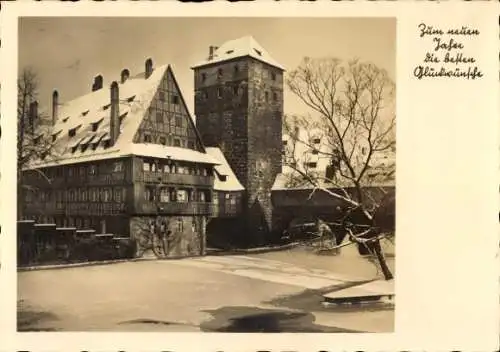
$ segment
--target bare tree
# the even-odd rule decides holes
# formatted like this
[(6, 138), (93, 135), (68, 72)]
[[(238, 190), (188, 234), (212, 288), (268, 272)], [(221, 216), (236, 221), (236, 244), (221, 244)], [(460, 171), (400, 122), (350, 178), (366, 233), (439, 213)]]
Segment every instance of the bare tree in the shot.
[[(379, 160), (388, 152), (395, 151), (395, 123), (394, 102), (395, 86), (385, 71), (372, 64), (353, 60), (346, 63), (334, 58), (316, 59), (305, 58), (296, 70), (291, 71), (286, 82), (289, 88), (312, 112), (313, 116), (288, 116), (285, 120), (285, 131), (289, 142), (285, 151), (285, 166), (291, 168), (289, 186), (307, 184), (312, 188), (312, 192), (321, 191), (339, 200), (344, 213), (342, 225), (352, 243), (365, 246), (375, 255), (386, 280), (391, 280), (393, 276), (387, 264), (380, 243), (381, 239), (393, 235), (395, 231), (388, 226), (378, 226), (378, 223), (386, 225), (378, 210), (384, 205), (386, 189), (379, 186), (392, 177), (396, 168), (393, 162), (380, 166)], [(312, 154), (327, 162), (326, 172), (320, 172), (308, 167), (310, 163), (307, 158)]]
[[(24, 191), (32, 191), (34, 186), (24, 184), (22, 174), (23, 170), (31, 166), (34, 161), (47, 160), (53, 156), (52, 126), (48, 118), (39, 112), (37, 99), (39, 82), (36, 72), (30, 68), (26, 68), (20, 74), (18, 80), (18, 101), (17, 112), (18, 116), (17, 163), (17, 171), (18, 191), (20, 195), (18, 198), (18, 218), (22, 217), (24, 199), (22, 195)], [(50, 182), (49, 178), (38, 168), (33, 168), (32, 170), (39, 173), (48, 182)]]

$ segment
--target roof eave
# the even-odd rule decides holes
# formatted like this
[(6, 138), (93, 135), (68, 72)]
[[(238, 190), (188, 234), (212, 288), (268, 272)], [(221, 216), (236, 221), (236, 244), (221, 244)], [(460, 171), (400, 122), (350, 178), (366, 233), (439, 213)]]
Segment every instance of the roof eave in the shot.
[(282, 72), (286, 72), (285, 68), (278, 64), (273, 64), (266, 61), (258, 58), (248, 54), (244, 55), (230, 58), (216, 61), (212, 62), (208, 62), (194, 65), (189, 68), (193, 70), (195, 69), (202, 68), (219, 64), (225, 62), (235, 61), (240, 59), (243, 58), (250, 58), (276, 68), (282, 71)]

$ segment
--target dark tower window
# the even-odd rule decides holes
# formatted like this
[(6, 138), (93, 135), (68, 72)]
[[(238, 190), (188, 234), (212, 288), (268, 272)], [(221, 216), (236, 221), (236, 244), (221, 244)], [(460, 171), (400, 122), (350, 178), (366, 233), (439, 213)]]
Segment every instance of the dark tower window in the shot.
[(219, 68), (217, 72), (217, 77), (218, 79), (222, 78), (223, 74), (223, 70)]
[(202, 73), (201, 76), (201, 81), (204, 82), (206, 81), (206, 73)]
[(276, 73), (272, 72), (271, 73), (271, 78), (274, 82), (276, 79)]
[(240, 66), (236, 65), (234, 67), (234, 73), (236, 76), (239, 72), (239, 67)]
[(222, 89), (223, 88), (219, 87), (217, 89), (217, 96), (218, 98), (222, 98), (223, 94)]
[(234, 96), (238, 96), (239, 88), (238, 86), (234, 86), (233, 89), (233, 94)]
[(205, 91), (203, 93), (203, 97), (206, 101), (208, 98), (208, 93), (209, 92)]
[(144, 142), (147, 143), (151, 143), (152, 140), (151, 135), (147, 134), (145, 134), (144, 137)]
[(265, 94), (265, 100), (267, 103), (268, 99), (269, 93), (266, 91)]
[(275, 91), (273, 94), (273, 100), (276, 101), (277, 101), (277, 94)]

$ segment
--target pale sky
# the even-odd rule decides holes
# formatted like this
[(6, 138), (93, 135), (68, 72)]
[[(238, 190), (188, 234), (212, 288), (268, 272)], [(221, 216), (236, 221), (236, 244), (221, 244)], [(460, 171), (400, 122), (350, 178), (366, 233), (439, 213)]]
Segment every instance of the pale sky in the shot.
[[(206, 58), (210, 45), (220, 45), (226, 41), (251, 34), (288, 72), (297, 67), (303, 57), (335, 57), (343, 59), (359, 58), (364, 61), (369, 61), (388, 71), (391, 78), (395, 81), (396, 39), (396, 20), (392, 18), (197, 18), (76, 18), (52, 17), (36, 18), (22, 18), (19, 23), (19, 71), (29, 65), (37, 71), (40, 79), (40, 104), (42, 108), (50, 106), (52, 91), (57, 88), (61, 101), (66, 101), (90, 92), (93, 77), (101, 73), (104, 77), (104, 83), (106, 87), (114, 80), (119, 80), (121, 69), (128, 68), (132, 74), (144, 71), (144, 61), (150, 56), (155, 65), (171, 64), (189, 109), (193, 113), (194, 90), (192, 65)], [(301, 102), (285, 88), (285, 113), (303, 113), (307, 111)]]

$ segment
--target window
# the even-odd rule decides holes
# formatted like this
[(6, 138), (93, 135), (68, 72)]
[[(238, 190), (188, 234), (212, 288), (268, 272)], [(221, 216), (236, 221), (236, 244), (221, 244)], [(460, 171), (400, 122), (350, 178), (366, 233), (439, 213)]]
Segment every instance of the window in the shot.
[(307, 167), (311, 168), (315, 168), (317, 167), (317, 163), (315, 162), (308, 162), (307, 165)]
[(195, 145), (194, 141), (188, 141), (188, 148), (191, 149), (195, 149)]
[(82, 226), (82, 222), (81, 218), (76, 218), (75, 220), (75, 224), (76, 228), (81, 228)]
[(362, 155), (365, 155), (366, 153), (366, 148), (364, 147), (362, 147), (361, 151)]
[(182, 116), (178, 115), (176, 115), (175, 118), (175, 126), (178, 127), (182, 127)]
[(213, 194), (213, 204), (218, 205), (219, 203), (218, 195), (215, 191)]
[(111, 104), (106, 104), (108, 105), (104, 105), (102, 108), (103, 112), (104, 111), (110, 108)]
[(69, 137), (74, 137), (76, 134), (76, 128), (72, 128), (74, 129), (70, 129), (68, 132)]
[(312, 152), (313, 155), (315, 155), (319, 154), (319, 151), (317, 149), (313, 149)]
[(161, 122), (159, 123), (163, 122), (163, 112), (161, 111), (157, 111), (156, 116), (156, 122)]
[(121, 202), (123, 197), (121, 196), (123, 196), (122, 192), (122, 188), (115, 188), (114, 191), (114, 200), (117, 202)]
[(79, 168), (79, 174), (80, 176), (84, 176), (86, 173), (86, 171), (84, 166), (83, 166)]
[(163, 172), (166, 173), (170, 173), (170, 165), (164, 165), (163, 168)]
[(274, 92), (273, 95), (273, 100), (276, 101), (278, 100), (278, 96), (276, 92)]
[(100, 225), (101, 233), (104, 234), (106, 233), (106, 221), (105, 219), (101, 219), (100, 221)]
[(89, 110), (85, 110), (87, 111), (82, 112), (82, 116), (86, 116), (89, 112)]
[(111, 201), (112, 193), (111, 195), (111, 190), (108, 188), (104, 188), (104, 190), (102, 190), (102, 198), (101, 196), (102, 201), (107, 202)]
[(166, 188), (162, 188), (160, 192), (160, 202), (169, 202), (170, 196), (169, 190)]
[(115, 172), (122, 172), (123, 170), (123, 162), (119, 161), (118, 161), (114, 163), (113, 170)]
[(160, 137), (159, 140), (160, 144), (165, 145), (166, 145), (166, 138), (164, 137)]
[(135, 97), (135, 95), (132, 96), (128, 98), (127, 97), (127, 102), (129, 102), (129, 103), (134, 101)]
[(177, 221), (176, 228), (177, 232), (182, 232), (183, 230), (183, 223), (182, 218), (178, 218)]
[(88, 193), (86, 189), (82, 189), (81, 192), (81, 197), (80, 197), (82, 202), (87, 202), (88, 198)]
[(254, 48), (254, 50), (260, 57), (262, 54), (262, 52), (261, 51)]
[(208, 174), (208, 170), (205, 168), (202, 169), (203, 176), (207, 176)]
[(152, 172), (156, 172), (157, 171), (157, 167), (156, 163), (151, 163), (150, 168)]
[(319, 144), (321, 141), (321, 139), (319, 138), (314, 138), (313, 141), (314, 144)]
[(269, 94), (266, 90), (265, 95), (265, 100), (267, 103), (268, 100)]
[(234, 73), (236, 76), (239, 72), (239, 67), (240, 66), (236, 65), (234, 67)]
[(205, 191), (200, 191), (199, 194), (199, 198), (200, 202), (205, 202)]
[(206, 73), (202, 73), (201, 76), (201, 81), (204, 82), (206, 81)]
[(205, 91), (204, 90), (203, 95), (204, 100), (207, 100), (208, 98), (208, 93), (209, 92)]
[(155, 193), (155, 189), (152, 187), (145, 187), (145, 189), (144, 196), (146, 201), (154, 202), (156, 199)]
[(173, 95), (172, 98), (172, 103), (176, 105), (179, 104), (179, 96), (177, 95)]
[(220, 181), (225, 182), (227, 181), (227, 175), (220, 175)]
[(236, 203), (236, 199), (233, 195), (231, 198), (230, 196), (230, 203), (229, 201), (230, 205), (235, 205)]
[(144, 142), (147, 143), (151, 143), (152, 140), (151, 135), (147, 134), (144, 134)]
[(150, 169), (150, 164), (148, 162), (144, 161), (143, 164), (143, 171), (148, 171), (149, 173)]
[(179, 147), (180, 147), (180, 140), (177, 138), (175, 138), (174, 141), (174, 146)]
[(163, 91), (159, 91), (158, 93), (158, 97), (160, 101), (164, 102), (165, 100), (165, 92)]
[(271, 78), (274, 82), (276, 79), (276, 73), (272, 72), (271, 73)]
[(177, 202), (187, 202), (188, 200), (188, 194), (186, 190), (177, 190), (176, 194), (176, 198)]
[(184, 174), (184, 166), (178, 166), (177, 171), (177, 173), (182, 174)]
[(220, 67), (217, 72), (217, 78), (220, 79), (221, 79), (223, 75), (223, 71)]
[(193, 217), (192, 222), (192, 232), (196, 232), (197, 230), (197, 226), (196, 219), (197, 218)]
[(223, 92), (221, 87), (218, 87), (217, 90), (217, 96), (219, 99), (223, 97)]
[(234, 86), (233, 89), (233, 94), (234, 96), (238, 96), (239, 92), (239, 88), (238, 86)]

